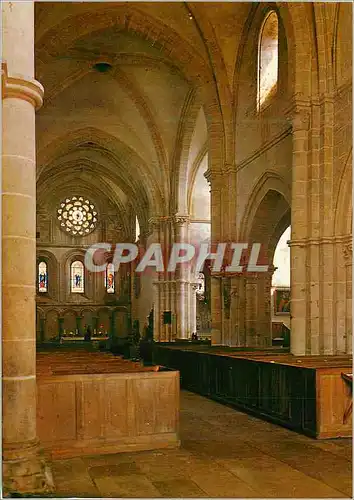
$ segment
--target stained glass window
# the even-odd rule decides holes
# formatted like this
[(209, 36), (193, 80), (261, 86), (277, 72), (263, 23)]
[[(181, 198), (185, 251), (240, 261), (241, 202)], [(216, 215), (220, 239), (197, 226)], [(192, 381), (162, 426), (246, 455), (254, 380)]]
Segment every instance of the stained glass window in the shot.
[(57, 216), (61, 229), (67, 233), (76, 236), (84, 236), (92, 232), (95, 228), (97, 224), (97, 211), (93, 203), (81, 196), (75, 196), (65, 199), (61, 204), (57, 211)]
[(41, 261), (38, 266), (38, 291), (42, 293), (44, 292), (48, 292), (48, 277), (47, 266), (46, 262), (42, 261)]
[(106, 275), (105, 284), (107, 293), (114, 293), (115, 289), (114, 278), (114, 265), (111, 263), (110, 262), (107, 266), (106, 271)]
[(71, 292), (74, 293), (84, 293), (84, 266), (82, 262), (80, 261), (74, 261), (71, 265)]
[(271, 11), (265, 19), (260, 33), (258, 59), (258, 87), (257, 104), (259, 110), (267, 98), (267, 97), (275, 93), (277, 89), (278, 73), (278, 17), (275, 11)]

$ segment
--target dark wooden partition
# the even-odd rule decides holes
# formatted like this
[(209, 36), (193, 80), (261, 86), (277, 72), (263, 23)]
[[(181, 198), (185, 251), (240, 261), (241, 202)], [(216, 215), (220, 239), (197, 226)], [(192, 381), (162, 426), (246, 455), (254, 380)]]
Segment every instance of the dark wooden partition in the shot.
[[(320, 391), (319, 379), (322, 371), (333, 371), (334, 376), (340, 381), (341, 369), (337, 366), (333, 368), (323, 365), (324, 361), (311, 359), (307, 362), (291, 357), (287, 354), (282, 355), (276, 352), (258, 353), (225, 353), (216, 349), (200, 351), (176, 346), (157, 344), (154, 350), (154, 362), (180, 371), (181, 379), (181, 387), (235, 407), (281, 425), (314, 437), (321, 437), (321, 422), (322, 408), (329, 404), (329, 395)], [(325, 437), (333, 437), (351, 435), (351, 427), (338, 425), (333, 436), (327, 424)], [(343, 382), (343, 400), (338, 411), (338, 416), (342, 411), (342, 407), (347, 406), (350, 395), (345, 391)], [(349, 359), (341, 361), (344, 367), (351, 366)]]

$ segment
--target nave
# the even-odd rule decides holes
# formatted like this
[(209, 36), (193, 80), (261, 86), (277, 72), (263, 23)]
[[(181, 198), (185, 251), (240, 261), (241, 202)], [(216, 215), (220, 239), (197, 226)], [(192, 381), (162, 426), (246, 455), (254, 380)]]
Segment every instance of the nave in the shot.
[(343, 498), (351, 496), (351, 472), (352, 442), (351, 438), (326, 441), (318, 441), (263, 421), (187, 391), (182, 391), (180, 421), (181, 448), (177, 449), (93, 456), (54, 461), (51, 465), (56, 486), (55, 497), (154, 498), (226, 497), (233, 498)]
[[(73, 447), (84, 448), (96, 441), (89, 454), (126, 453), (133, 443), (140, 446), (134, 474), (124, 474), (124, 468), (94, 470), (86, 459), (66, 459), (71, 488), (82, 498), (91, 484), (95, 496), (189, 496), (172, 488), (193, 486), (195, 495), (214, 496), (332, 496), (349, 494), (341, 475), (350, 469), (337, 456), (341, 441), (319, 444), (232, 411), (236, 421), (222, 427), (222, 414), (215, 425), (209, 422), (214, 402), (202, 413), (182, 396), (182, 448), (165, 455), (140, 450), (160, 449), (164, 439), (179, 445), (178, 383), (180, 367), (157, 361), (168, 369), (135, 374), (115, 372), (89, 374), (78, 373), (78, 367), (70, 365), (71, 373), (43, 376), (35, 349), (49, 343), (55, 348), (90, 341), (109, 345), (112, 353), (135, 357), (140, 338), (149, 347), (207, 341), (211, 349), (282, 350), (297, 358), (320, 357), (320, 363), (352, 355), (352, 6), (347, 2), (81, 2), (3, 1), (2, 84), (2, 404), (3, 496), (48, 495), (50, 456)], [(313, 398), (294, 376), (295, 394), (274, 359), (264, 364), (268, 379), (225, 372), (223, 358), (221, 378), (215, 371), (201, 370), (216, 388), (235, 388), (250, 401), (248, 387), (256, 387), (264, 400), (298, 415), (278, 394), (287, 393), (301, 409), (319, 402), (332, 423), (348, 424), (353, 376), (347, 365), (338, 367), (333, 388), (325, 372), (324, 384), (334, 398), (318, 398), (316, 370), (308, 370), (301, 359), (297, 370), (311, 373)], [(192, 246), (199, 258), (201, 248), (210, 248), (199, 266), (152, 266), (142, 273), (138, 257), (122, 265), (113, 258), (120, 244), (133, 246), (139, 257), (158, 247), (163, 255), (176, 245)], [(214, 259), (214, 245), (242, 244), (236, 269), (229, 265), (228, 251)], [(148, 475), (149, 460), (160, 470), (177, 471), (180, 456), (182, 480), (171, 486), (175, 471), (163, 478)], [(97, 247), (108, 251), (100, 272), (86, 258)], [(247, 460), (252, 469), (228, 469), (221, 459)], [(55, 488), (65, 489), (66, 480), (55, 471), (60, 462), (54, 462)], [(51, 452), (47, 465), (42, 458), (42, 447)], [(253, 248), (260, 250), (250, 267)]]

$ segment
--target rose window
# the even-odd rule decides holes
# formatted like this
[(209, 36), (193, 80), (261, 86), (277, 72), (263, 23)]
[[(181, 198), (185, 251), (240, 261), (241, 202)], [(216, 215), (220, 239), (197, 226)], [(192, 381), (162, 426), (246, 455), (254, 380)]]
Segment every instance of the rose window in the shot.
[(97, 212), (93, 203), (82, 197), (73, 196), (73, 197), (65, 199), (60, 205), (60, 207), (57, 211), (57, 216), (62, 230), (67, 233), (76, 236), (83, 236), (91, 233), (96, 228), (97, 222)]

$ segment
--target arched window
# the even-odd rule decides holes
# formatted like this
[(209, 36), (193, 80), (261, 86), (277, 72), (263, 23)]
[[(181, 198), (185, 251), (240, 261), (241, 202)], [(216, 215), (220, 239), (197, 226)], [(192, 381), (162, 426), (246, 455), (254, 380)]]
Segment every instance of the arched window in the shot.
[(138, 217), (136, 217), (135, 232), (135, 241), (138, 241), (140, 234), (140, 227), (138, 219)]
[(84, 266), (82, 262), (80, 261), (74, 261), (71, 265), (71, 292), (74, 293), (84, 293)]
[(48, 292), (48, 277), (47, 266), (46, 262), (42, 261), (38, 264), (38, 292), (42, 293), (44, 292)]
[(278, 17), (275, 11), (269, 12), (264, 21), (262, 26), (259, 39), (258, 60), (258, 81), (257, 104), (258, 111), (260, 110), (263, 104), (269, 96), (273, 95), (277, 92), (278, 72)]
[(105, 282), (106, 292), (111, 294), (115, 292), (114, 274), (115, 272), (113, 263), (109, 263), (106, 268)]

